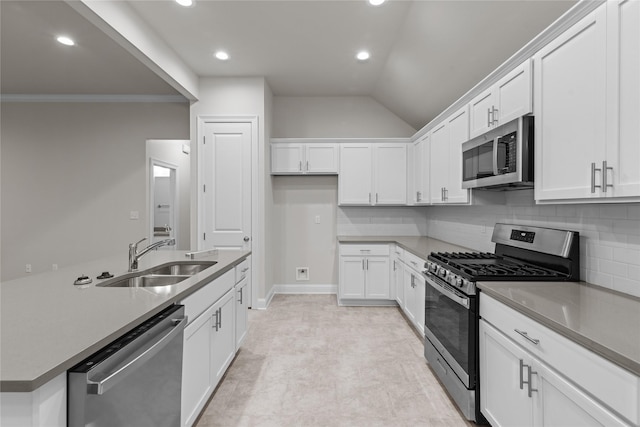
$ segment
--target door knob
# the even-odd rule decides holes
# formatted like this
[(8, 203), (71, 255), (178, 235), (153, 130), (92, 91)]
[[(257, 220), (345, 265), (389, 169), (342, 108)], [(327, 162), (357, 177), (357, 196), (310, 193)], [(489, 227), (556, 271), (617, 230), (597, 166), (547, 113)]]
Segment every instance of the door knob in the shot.
[(247, 236), (245, 236), (243, 240), (245, 241), (243, 242), (249, 242), (250, 238)]

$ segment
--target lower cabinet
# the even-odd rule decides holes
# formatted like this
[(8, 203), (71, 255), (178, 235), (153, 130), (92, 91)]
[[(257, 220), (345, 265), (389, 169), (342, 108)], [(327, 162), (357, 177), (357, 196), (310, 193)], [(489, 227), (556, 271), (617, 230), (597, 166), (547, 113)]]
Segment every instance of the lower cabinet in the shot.
[(246, 294), (248, 279), (246, 275), (236, 285), (234, 270), (230, 270), (182, 301), (187, 312), (191, 313), (190, 322), (185, 329), (183, 353), (181, 426), (192, 426), (198, 416), (234, 358), (239, 344), (246, 334), (248, 300)]
[(422, 274), (414, 270), (407, 265), (403, 265), (403, 281), (404, 303), (400, 305), (409, 320), (410, 320), (414, 327), (421, 335), (424, 334), (424, 327), (426, 282)]
[(388, 245), (348, 245), (340, 245), (340, 259), (338, 296), (340, 301), (349, 300), (357, 300), (361, 302), (365, 300), (391, 300), (389, 249)]
[[(488, 316), (480, 321), (480, 363), (481, 411), (492, 426), (623, 426), (634, 425), (637, 420), (629, 421), (604, 405), (620, 405), (620, 398), (629, 399), (630, 405), (620, 406), (622, 412), (637, 416), (638, 381), (632, 374), (623, 371), (609, 362), (602, 360), (594, 361), (593, 369), (590, 369), (591, 357), (587, 349), (577, 350), (570, 345), (562, 347), (564, 338), (555, 342), (552, 331), (534, 328), (533, 323), (518, 323), (518, 317), (506, 317), (501, 315), (500, 310), (512, 310), (496, 302), (489, 308), (483, 310), (483, 303), (488, 297), (481, 293), (481, 312), (495, 313), (496, 317)], [(510, 334), (517, 329), (521, 338), (533, 340), (526, 343), (540, 349), (538, 354), (516, 342)], [(574, 376), (562, 367), (562, 362), (580, 367), (580, 374)], [(613, 401), (604, 403), (595, 396), (603, 390), (611, 390), (610, 396), (602, 397)], [(591, 388), (582, 379), (595, 382), (597, 388)], [(602, 368), (610, 370), (608, 374), (601, 375)], [(557, 360), (561, 362), (556, 364), (556, 355), (563, 354)], [(509, 328), (501, 329), (505, 325), (508, 320)], [(636, 399), (636, 408), (632, 407)]]

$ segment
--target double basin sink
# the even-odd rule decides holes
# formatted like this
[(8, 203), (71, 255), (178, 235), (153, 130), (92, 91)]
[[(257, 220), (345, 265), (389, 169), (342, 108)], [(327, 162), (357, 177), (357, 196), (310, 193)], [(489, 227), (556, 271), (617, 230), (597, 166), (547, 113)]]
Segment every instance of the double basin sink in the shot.
[(176, 261), (159, 265), (145, 270), (128, 273), (97, 284), (96, 286), (103, 287), (150, 287), (167, 286), (177, 284), (206, 269), (216, 264), (216, 261)]

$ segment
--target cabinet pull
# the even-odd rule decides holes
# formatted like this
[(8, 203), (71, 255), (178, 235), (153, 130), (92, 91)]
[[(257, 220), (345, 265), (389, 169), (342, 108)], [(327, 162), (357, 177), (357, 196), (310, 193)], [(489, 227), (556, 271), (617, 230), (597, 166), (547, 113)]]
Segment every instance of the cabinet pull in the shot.
[(366, 259), (366, 270), (370, 269), (367, 267), (369, 266), (368, 259)]
[(369, 200), (369, 204), (371, 204), (371, 193), (369, 193), (368, 198)]
[(221, 330), (222, 326), (222, 307), (221, 307), (218, 309), (219, 313), (219, 317), (218, 315), (219, 323), (219, 327)]
[(529, 341), (535, 345), (538, 345), (540, 342), (540, 340), (529, 337), (527, 332), (525, 331), (521, 331), (517, 329), (514, 329), (514, 331)]
[(609, 170), (613, 171), (613, 167), (609, 167), (606, 160), (602, 162), (602, 190), (605, 194), (607, 191), (607, 187), (613, 187), (613, 184), (608, 184), (607, 182), (607, 178), (608, 170)]
[(396, 271), (396, 262), (394, 259), (393, 264), (393, 271)]
[(362, 270), (365, 270), (365, 263), (364, 265), (365, 260), (363, 258), (362, 261)]
[(242, 306), (243, 302), (243, 289), (245, 288), (240, 288), (239, 292), (240, 294), (240, 299), (238, 301)]
[(421, 200), (421, 192), (419, 191), (417, 191), (416, 196), (417, 202), (420, 202)]
[(492, 124), (496, 124), (498, 123), (497, 112), (498, 114), (498, 109), (495, 108), (495, 106), (492, 106)]
[[(528, 397), (532, 397), (532, 392), (537, 392), (538, 390), (532, 388), (532, 375), (536, 375), (538, 373), (532, 370), (530, 365), (524, 364), (523, 359), (519, 359), (520, 377), (520, 382), (519, 386), (521, 390), (524, 389), (524, 385), (527, 384), (527, 391)], [(524, 380), (524, 371), (526, 367), (527, 373), (527, 381)]]
[(601, 188), (601, 185), (596, 185), (596, 180), (595, 176), (597, 170), (598, 171), (602, 172), (602, 169), (596, 168), (596, 164), (595, 163), (591, 163), (591, 193), (595, 193), (595, 189), (597, 188)]
[(309, 162), (307, 159), (306, 164), (306, 171), (309, 171)]
[(219, 310), (216, 310), (215, 315), (215, 322), (212, 328), (215, 328), (217, 332), (218, 331), (219, 325), (219, 318), (218, 320), (219, 314)]
[(488, 108), (487, 111), (487, 127), (491, 127), (492, 121), (493, 121), (491, 117), (491, 108)]
[(444, 187), (442, 187), (441, 190), (441, 201), (444, 201)]
[(375, 201), (377, 205), (378, 202), (378, 193), (376, 191)]
[(299, 164), (299, 171), (302, 172), (302, 162), (300, 159)]

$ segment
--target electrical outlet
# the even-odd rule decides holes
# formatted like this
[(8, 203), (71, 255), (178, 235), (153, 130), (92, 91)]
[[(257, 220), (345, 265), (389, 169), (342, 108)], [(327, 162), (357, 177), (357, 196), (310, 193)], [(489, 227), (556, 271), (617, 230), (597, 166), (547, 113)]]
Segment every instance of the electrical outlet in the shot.
[(316, 215), (315, 218), (315, 224), (320, 224), (320, 215)]
[(296, 280), (301, 281), (308, 281), (309, 279), (309, 271), (308, 267), (297, 267), (296, 270)]
[(25, 272), (27, 273), (31, 273), (32, 271), (32, 265), (30, 264), (26, 264), (25, 268)]

